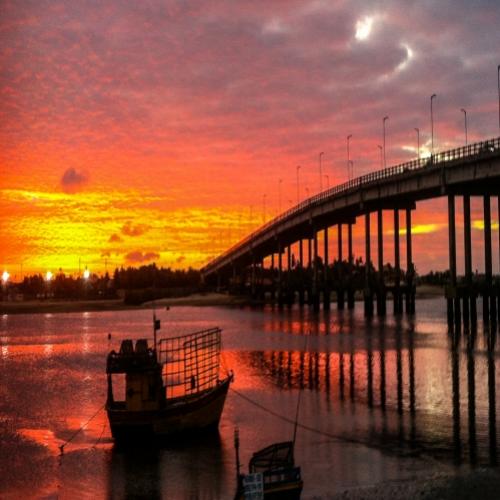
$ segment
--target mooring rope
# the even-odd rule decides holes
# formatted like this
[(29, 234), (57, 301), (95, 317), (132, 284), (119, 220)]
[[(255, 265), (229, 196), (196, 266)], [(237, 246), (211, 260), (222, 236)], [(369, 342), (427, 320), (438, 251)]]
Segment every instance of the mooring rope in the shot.
[(384, 448), (382, 445), (374, 446), (362, 440), (333, 434), (318, 428), (307, 425), (281, 414), (269, 408), (245, 395), (236, 389), (230, 387), (229, 389), (241, 398), (265, 412), (279, 419), (292, 425), (296, 425), (297, 427), (338, 442), (345, 442), (353, 444), (361, 444), (369, 447), (380, 448)]
[(61, 445), (59, 447), (60, 451), (60, 455), (64, 455), (64, 447), (68, 444), (92, 421), (105, 406), (105, 404), (104, 404), (76, 431), (72, 434), (72, 436)]

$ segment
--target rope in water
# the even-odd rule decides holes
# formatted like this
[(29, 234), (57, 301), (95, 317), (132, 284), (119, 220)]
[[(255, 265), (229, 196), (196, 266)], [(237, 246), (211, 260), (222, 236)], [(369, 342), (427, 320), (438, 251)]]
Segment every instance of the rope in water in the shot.
[(105, 406), (105, 404), (103, 404), (82, 426), (76, 431), (72, 434), (72, 436), (61, 445), (59, 447), (60, 451), (60, 455), (64, 455), (64, 447), (72, 441), (82, 430), (86, 428), (89, 423), (94, 419)]
[(267, 413), (273, 416), (278, 418), (283, 421), (303, 429), (334, 440), (341, 441), (348, 441), (356, 443), (358, 441), (346, 438), (342, 438), (317, 428), (309, 426), (279, 413), (267, 407), (245, 395), (239, 391), (231, 387), (230, 386), (230, 390), (243, 399), (249, 403), (257, 407)]

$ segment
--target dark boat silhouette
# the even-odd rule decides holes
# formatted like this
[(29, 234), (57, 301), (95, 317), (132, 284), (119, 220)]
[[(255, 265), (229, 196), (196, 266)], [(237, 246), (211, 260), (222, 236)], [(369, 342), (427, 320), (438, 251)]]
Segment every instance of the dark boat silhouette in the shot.
[[(243, 500), (247, 498), (259, 498), (267, 500), (299, 500), (303, 486), (300, 467), (296, 466), (294, 460), (294, 441), (286, 441), (272, 444), (254, 453), (249, 463), (249, 474), (239, 474), (239, 460), (237, 451), (237, 473), (238, 479), (235, 500)], [(235, 434), (235, 446), (238, 451), (238, 438)]]
[[(172, 438), (187, 432), (200, 431), (217, 428), (223, 409), (228, 389), (233, 377), (232, 372), (223, 378), (219, 378), (221, 341), (221, 329), (213, 328), (174, 338), (164, 338), (156, 342), (156, 331), (159, 326), (159, 321), (154, 319), (155, 342), (153, 347), (149, 347), (147, 339), (138, 339), (134, 344), (132, 340), (123, 340), (119, 352), (112, 351), (108, 354), (106, 370), (108, 385), (106, 408), (112, 435), (115, 440), (123, 442), (143, 438)], [(122, 391), (122, 400), (117, 399), (116, 394), (119, 384)]]

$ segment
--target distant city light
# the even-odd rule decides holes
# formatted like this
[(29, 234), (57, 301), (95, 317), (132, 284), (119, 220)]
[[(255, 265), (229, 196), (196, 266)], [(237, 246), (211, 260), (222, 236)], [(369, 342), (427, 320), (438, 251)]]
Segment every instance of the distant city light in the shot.
[(9, 280), (10, 276), (10, 274), (6, 271), (4, 271), (2, 275), (2, 281), (4, 284)]
[(83, 277), (85, 280), (89, 279), (90, 275), (90, 271), (86, 268), (83, 273)]
[(51, 271), (47, 271), (46, 276), (46, 281), (49, 282), (52, 280), (53, 274)]

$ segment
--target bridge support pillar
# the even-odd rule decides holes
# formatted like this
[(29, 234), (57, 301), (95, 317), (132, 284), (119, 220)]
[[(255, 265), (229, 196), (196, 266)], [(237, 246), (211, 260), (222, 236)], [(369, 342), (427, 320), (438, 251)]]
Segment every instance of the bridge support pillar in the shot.
[(313, 272), (312, 295), (312, 303), (314, 311), (319, 311), (320, 307), (319, 287), (318, 278), (318, 237), (317, 233), (315, 229), (313, 229), (313, 259), (312, 268)]
[(323, 270), (324, 274), (323, 279), (324, 277), (323, 294), (323, 306), (324, 310), (330, 310), (330, 299), (329, 276), (329, 266), (328, 231), (328, 226), (324, 230), (324, 257)]
[(275, 296), (275, 261), (274, 252), (271, 253), (270, 274), (271, 283), (270, 286), (270, 300), (271, 304), (274, 304)]
[(287, 269), (286, 292), (286, 303), (288, 307), (291, 307), (294, 301), (294, 291), (292, 287), (292, 268), (291, 249), (291, 245), (288, 245), (287, 250)]
[(337, 307), (340, 311), (344, 309), (344, 301), (343, 264), (343, 256), (342, 229), (342, 225), (340, 222), (337, 227), (338, 243), (338, 276), (337, 299)]
[(380, 208), (377, 213), (377, 226), (378, 248), (378, 276), (377, 305), (377, 314), (380, 316), (385, 316), (386, 312), (386, 295), (384, 277), (383, 250), (383, 212)]
[(303, 245), (303, 241), (301, 238), (299, 241), (299, 255), (300, 267), (298, 268), (300, 273), (299, 280), (299, 304), (302, 308), (305, 302), (304, 285), (304, 281), (305, 277), (304, 272), (305, 267), (304, 264)]
[(255, 299), (256, 293), (256, 266), (255, 257), (252, 257), (251, 272), (251, 284), (250, 282), (251, 290), (251, 295), (252, 299)]
[(278, 274), (277, 293), (277, 297), (278, 307), (281, 308), (283, 307), (283, 278), (282, 273), (283, 275), (282, 256), (282, 246), (281, 242), (279, 242), (278, 247)]
[(349, 275), (349, 283), (348, 287), (347, 294), (348, 309), (354, 309), (355, 303), (354, 289), (353, 282), (353, 264), (354, 260), (353, 256), (352, 239), (352, 225), (350, 222), (348, 225), (348, 253)]
[(407, 273), (406, 280), (407, 284), (406, 299), (406, 312), (409, 314), (413, 314), (415, 311), (415, 302), (414, 279), (414, 267), (412, 259), (412, 234), (411, 209), (406, 207), (406, 235), (407, 265)]
[(469, 195), (464, 195), (463, 200), (464, 222), (464, 246), (465, 268), (465, 277), (466, 285), (463, 298), (463, 317), (464, 327), (467, 328), (471, 325), (474, 330), (477, 322), (477, 318), (476, 301), (472, 283), (472, 256), (471, 233), (470, 197)]
[(394, 299), (393, 308), (394, 314), (397, 315), (401, 313), (402, 311), (401, 290), (400, 285), (400, 276), (401, 272), (400, 265), (400, 249), (399, 226), (399, 211), (396, 207), (394, 210), (394, 244), (395, 266), (395, 281), (393, 295), (393, 301)]
[(494, 304), (495, 300), (492, 294), (492, 261), (491, 238), (491, 213), (490, 198), (487, 194), (483, 199), (484, 215), (484, 228), (485, 274), (485, 285), (483, 291), (483, 323), (490, 323), (490, 298), (493, 299), (491, 305), (492, 321), (493, 319), (493, 309), (495, 309), (495, 317), (496, 315), (496, 308)]
[(447, 306), (448, 326), (452, 327), (454, 323), (458, 328), (461, 322), (460, 305), (460, 297), (458, 296), (457, 285), (456, 256), (456, 233), (455, 210), (455, 196), (451, 193), (448, 197), (448, 217), (449, 239), (449, 260), (450, 282), (446, 295), (447, 299)]
[(308, 282), (307, 289), (307, 301), (309, 306), (313, 306), (313, 281), (314, 277), (313, 266), (313, 261), (314, 259), (312, 253), (313, 252), (312, 248), (313, 236), (308, 238), (308, 263), (307, 284)]
[(365, 277), (364, 300), (364, 308), (365, 316), (369, 317), (373, 315), (373, 298), (371, 286), (371, 261), (370, 228), (370, 212), (365, 215)]

